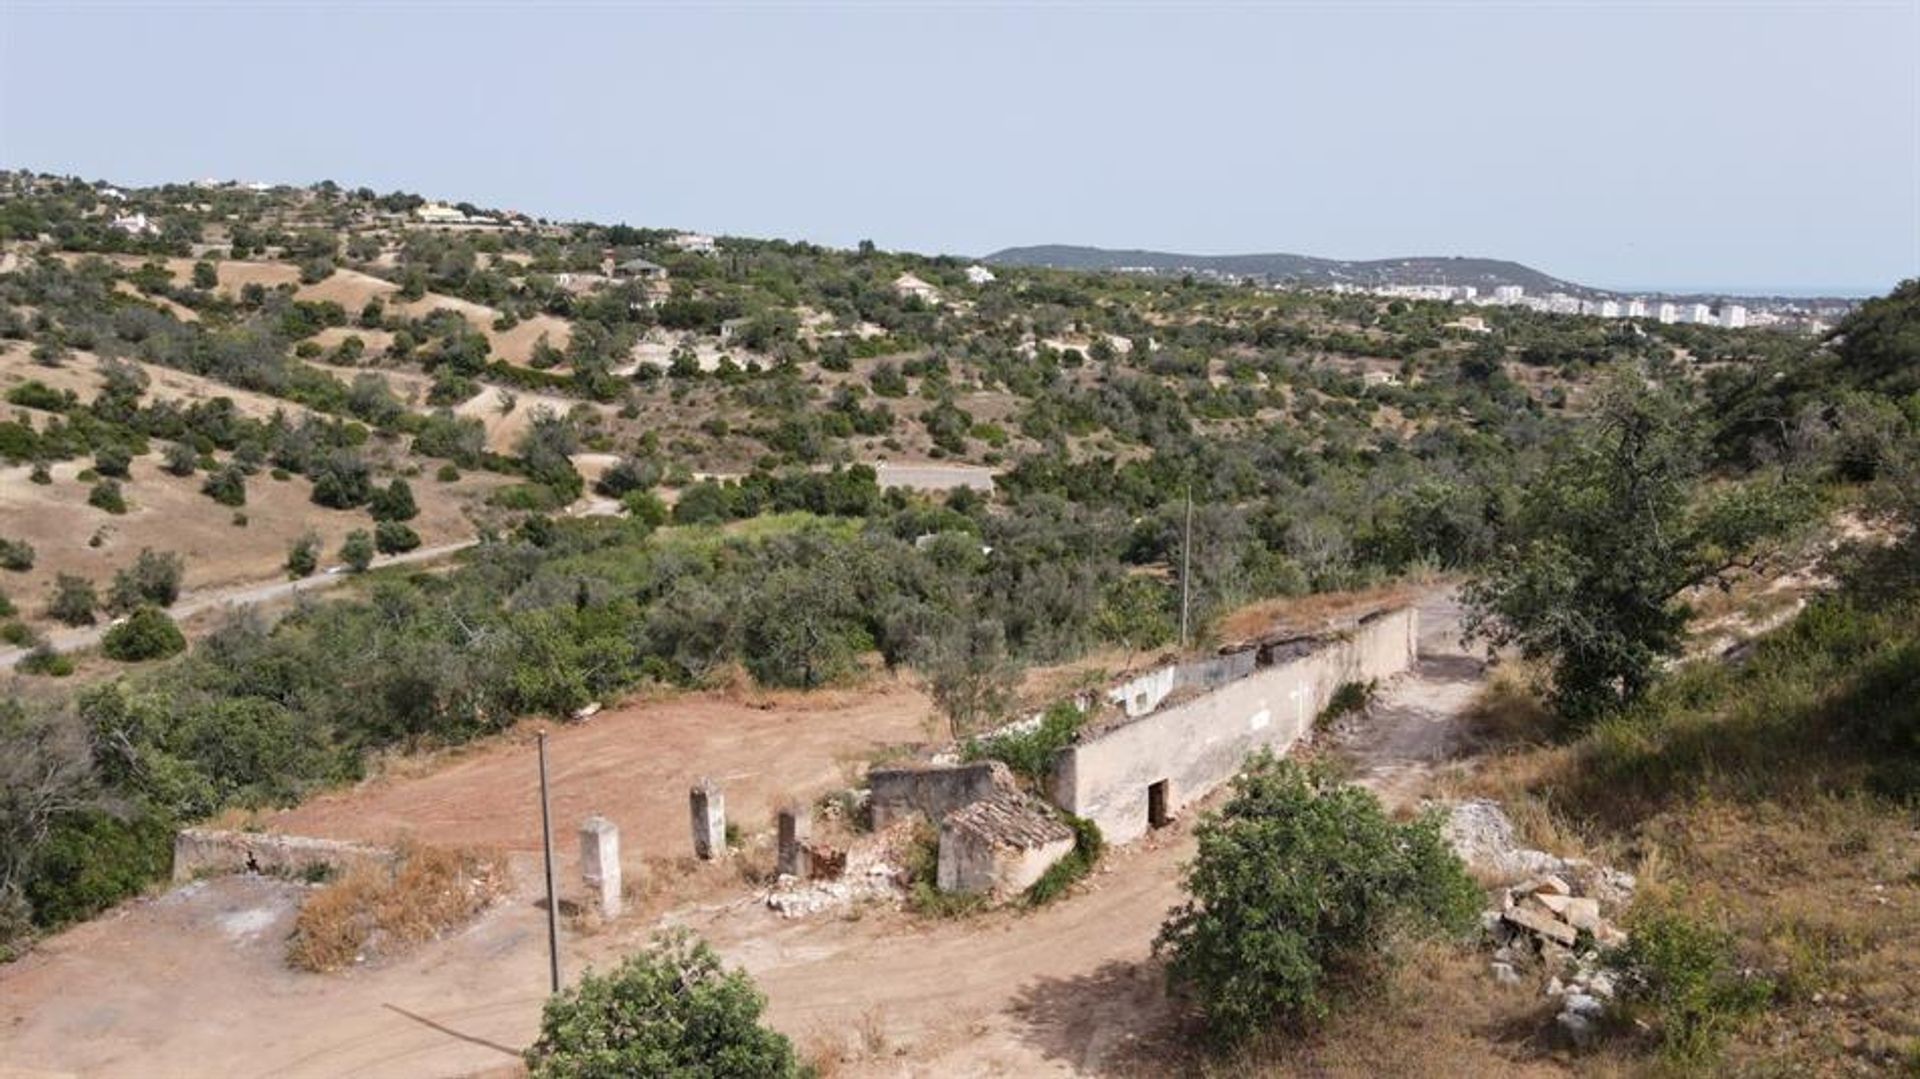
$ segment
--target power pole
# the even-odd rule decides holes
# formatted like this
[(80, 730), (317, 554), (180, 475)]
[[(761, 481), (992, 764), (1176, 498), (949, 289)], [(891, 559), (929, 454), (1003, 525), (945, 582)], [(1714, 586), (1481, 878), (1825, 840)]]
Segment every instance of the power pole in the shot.
[(558, 914), (553, 842), (550, 812), (547, 759), (547, 731), (541, 730), (538, 734), (538, 751), (547, 915), (551, 992), (557, 994), (561, 989), (560, 969), (558, 953)]
[(1180, 643), (1183, 651), (1189, 646), (1190, 575), (1190, 562), (1192, 527), (1192, 509), (1191, 486), (1189, 482), (1186, 491), (1185, 522), (1182, 550)]

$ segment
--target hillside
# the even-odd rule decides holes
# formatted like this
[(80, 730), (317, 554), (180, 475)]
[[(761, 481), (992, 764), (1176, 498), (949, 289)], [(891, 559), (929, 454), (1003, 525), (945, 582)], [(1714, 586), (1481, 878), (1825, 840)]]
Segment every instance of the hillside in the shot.
[(1144, 250), (1124, 250), (1066, 245), (1042, 245), (1002, 249), (982, 260), (997, 265), (1101, 271), (1150, 269), (1165, 274), (1194, 272), (1263, 279), (1273, 283), (1318, 286), (1342, 284), (1358, 286), (1411, 285), (1477, 286), (1483, 293), (1501, 285), (1518, 285), (1531, 293), (1564, 292), (1575, 296), (1598, 295), (1602, 292), (1562, 280), (1513, 261), (1467, 257), (1413, 257), (1352, 261), (1283, 253), (1206, 256)]
[[(1388, 605), (1416, 604), (1422, 621), (1375, 686), (1331, 668), (1277, 725), (1268, 707), (1219, 714), (1239, 732), (1280, 728), (1405, 813), (1425, 799), (1495, 794), (1540, 845), (1630, 868), (1656, 897), (1701, 882), (1699, 863), (1665, 861), (1702, 799), (1822, 811), (1889, 830), (1911, 788), (1909, 725), (1913, 615), (1910, 586), (1804, 556), (1776, 578), (1756, 570), (1825, 538), (1804, 530), (1842, 515), (1870, 535), (1912, 544), (1917, 285), (1863, 306), (1832, 339), (1439, 303), (1004, 263), (990, 281), (956, 258), (531, 218), (359, 188), (143, 187), (10, 172), (0, 186), (0, 639), (21, 658), (0, 702), (0, 946), (0, 1054), (65, 1071), (194, 1060), (210, 1035), (259, 1023), (273, 1044), (226, 1045), (299, 1073), (459, 1071), (514, 1056), (538, 1023), (542, 941), (531, 737), (551, 726), (562, 834), (596, 813), (627, 829), (628, 911), (590, 916), (574, 886), (562, 902), (569, 978), (689, 919), (769, 987), (772, 1020), (854, 1074), (1036, 1072), (1058, 1065), (1154, 1075), (1204, 1071), (1201, 1034), (1170, 995), (1151, 940), (1201, 839), (1201, 800), (1113, 850), (1042, 802), (1054, 753), (1133, 709), (1112, 687), (1338, 640)], [(1414, 977), (1388, 974), (1393, 1016), (1341, 1006), (1321, 1039), (1275, 1019), (1275, 1049), (1244, 1070), (1377, 1073), (1431, 1042), (1435, 1075), (1633, 1071), (1663, 1050), (1628, 1021), (1597, 1052), (1564, 1043), (1544, 994), (1565, 971), (1543, 952), (1518, 984), (1497, 981), (1479, 939), (1425, 944), (1405, 970), (1442, 975), (1423, 1011)], [(412, 930), (412, 954), (371, 955), (344, 978), (289, 967), (285, 941), (307, 912), (350, 901), (369, 878), (238, 876), (168, 888), (176, 832), (190, 826), (291, 829), (434, 858), (467, 845), (502, 852), (501, 903)], [(1020, 776), (1003, 805), (1071, 838), (1066, 871), (994, 912), (938, 886), (938, 838), (861, 824), (871, 766), (955, 755), (999, 760)], [(1851, 825), (1816, 839), (1848, 848), (1848, 886), (1887, 900), (1840, 922), (1817, 915), (1833, 890), (1801, 892), (1810, 948), (1849, 952), (1831, 965), (1878, 1063), (1914, 1041), (1896, 985), (1911, 981), (1911, 843), (1853, 838)], [(1564, 652), (1602, 719), (1503, 675), (1484, 699), (1488, 644), (1461, 645), (1479, 583), (1499, 579), (1546, 636), (1506, 638), (1496, 671), (1545, 671)], [(778, 882), (771, 811), (810, 805), (821, 844), (874, 843), (880, 899), (854, 901), (865, 879)], [(1711, 606), (1712, 638), (1768, 624), (1828, 588), (1738, 676), (1682, 663)], [(730, 855), (709, 864), (687, 857), (686, 791), (703, 776), (730, 785)], [(1813, 755), (1844, 713), (1871, 753)], [(1149, 826), (1172, 781), (1146, 777), (1127, 798)], [(1826, 1012), (1811, 990), (1772, 1017), (1800, 1032)], [(1774, 975), (1796, 947), (1755, 939), (1740, 951)], [(1755, 1023), (1728, 1040), (1737, 1061), (1756, 1060), (1773, 1028)], [(993, 940), (981, 979), (942, 979)], [(1799, 1056), (1822, 1065), (1853, 1051), (1810, 1040)], [(1467, 274), (1523, 271), (1460, 259)]]

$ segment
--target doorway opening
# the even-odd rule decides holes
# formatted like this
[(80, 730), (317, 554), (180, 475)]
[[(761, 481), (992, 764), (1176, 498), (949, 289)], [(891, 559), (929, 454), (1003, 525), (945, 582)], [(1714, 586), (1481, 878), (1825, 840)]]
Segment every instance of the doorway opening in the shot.
[(1167, 825), (1171, 819), (1169, 800), (1169, 781), (1161, 780), (1149, 785), (1147, 792), (1148, 798), (1148, 815), (1150, 828), (1158, 829)]

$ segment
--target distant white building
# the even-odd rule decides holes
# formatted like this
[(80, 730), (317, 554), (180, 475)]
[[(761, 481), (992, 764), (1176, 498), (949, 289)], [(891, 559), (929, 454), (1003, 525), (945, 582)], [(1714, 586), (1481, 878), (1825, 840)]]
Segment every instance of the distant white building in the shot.
[(1505, 304), (1518, 304), (1524, 295), (1524, 287), (1516, 285), (1500, 285), (1493, 288), (1493, 298), (1496, 303)]
[(965, 272), (966, 278), (971, 285), (980, 286), (996, 281), (996, 276), (986, 267), (979, 265), (968, 266)]
[(1627, 318), (1646, 318), (1649, 313), (1647, 302), (1636, 297), (1627, 303), (1625, 311)]
[(667, 242), (669, 246), (684, 252), (711, 256), (717, 254), (717, 245), (714, 237), (706, 234), (683, 232), (670, 237)]
[(425, 224), (455, 224), (467, 222), (467, 215), (460, 210), (442, 203), (426, 203), (415, 210), (416, 218)]
[(1610, 300), (1600, 302), (1599, 316), (1605, 318), (1618, 318), (1622, 315), (1620, 303)]
[(1581, 314), (1581, 301), (1572, 296), (1555, 292), (1546, 297), (1547, 309), (1550, 313), (1559, 314)]
[(1463, 301), (1470, 302), (1474, 301), (1478, 295), (1478, 289), (1474, 286), (1460, 286), (1456, 291), (1457, 298)]
[(1663, 324), (1673, 324), (1679, 320), (1679, 313), (1675, 304), (1668, 302), (1664, 302), (1657, 305), (1656, 316), (1657, 321)]
[(158, 225), (152, 221), (142, 212), (136, 212), (131, 214), (117, 215), (112, 222), (112, 227), (122, 231), (131, 236), (156, 235), (160, 232)]
[(1707, 304), (1695, 303), (1686, 307), (1683, 320), (1689, 323), (1703, 325), (1712, 324), (1713, 320), (1711, 310)]
[(917, 298), (929, 304), (938, 304), (941, 298), (939, 291), (936, 287), (911, 273), (903, 273), (891, 283), (894, 291), (903, 298)]
[(1744, 306), (1735, 304), (1723, 305), (1721, 316), (1721, 325), (1726, 328), (1733, 329), (1745, 328), (1748, 323), (1748, 310)]

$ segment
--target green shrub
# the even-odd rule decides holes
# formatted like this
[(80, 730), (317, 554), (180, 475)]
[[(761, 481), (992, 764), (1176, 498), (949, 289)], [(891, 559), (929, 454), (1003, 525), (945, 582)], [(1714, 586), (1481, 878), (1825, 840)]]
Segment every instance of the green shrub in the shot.
[(765, 1000), (744, 971), (726, 971), (711, 948), (684, 930), (658, 936), (647, 950), (629, 957), (609, 974), (586, 973), (576, 985), (549, 999), (543, 1011), (540, 1037), (526, 1052), (527, 1068), (534, 1079), (575, 1079), (581, 1077), (652, 1076), (704, 1079), (799, 1077), (804, 1073), (787, 1038), (759, 1023)]
[(1363, 711), (1370, 703), (1376, 691), (1377, 683), (1374, 679), (1363, 682), (1346, 682), (1341, 684), (1331, 696), (1327, 705), (1315, 719), (1315, 728), (1323, 730), (1344, 715)]
[(1741, 972), (1735, 963), (1733, 935), (1671, 909), (1659, 909), (1634, 918), (1628, 943), (1609, 955), (1609, 962), (1619, 973), (1619, 1002), (1629, 1012), (1651, 1017), (1662, 1054), (1676, 1062), (1699, 1067), (1713, 1060), (1725, 1038), (1772, 998), (1774, 987), (1768, 980)]
[(1464, 933), (1472, 927), (1482, 898), (1459, 860), (1446, 845), (1434, 815), (1406, 825), (1392, 821), (1371, 792), (1338, 782), (1326, 773), (1262, 752), (1235, 781), (1229, 803), (1196, 826), (1199, 848), (1186, 882), (1189, 899), (1172, 913), (1155, 941), (1156, 952), (1169, 955), (1169, 983), (1196, 1002), (1218, 1047), (1237, 1045), (1277, 1021), (1301, 1026), (1326, 1016), (1335, 983), (1356, 984), (1388, 958), (1392, 944), (1402, 933)]
[(113, 479), (102, 479), (90, 489), (87, 501), (91, 505), (112, 514), (118, 515), (126, 513), (128, 508), (120, 484)]
[(116, 613), (128, 613), (143, 605), (150, 604), (164, 608), (173, 604), (178, 598), (184, 567), (182, 556), (172, 552), (156, 552), (148, 548), (142, 548), (133, 564), (117, 572), (108, 593), (107, 608)]
[(135, 662), (168, 657), (184, 651), (186, 644), (183, 634), (165, 612), (153, 606), (141, 606), (124, 620), (109, 629), (102, 640), (102, 652), (110, 658), (123, 662)]
[(1057, 752), (1070, 744), (1087, 717), (1072, 701), (1061, 701), (1050, 706), (1038, 724), (1030, 729), (972, 739), (965, 743), (962, 754), (966, 760), (999, 760), (1014, 772), (1034, 783), (1042, 782), (1050, 772), (1052, 762)]
[(1075, 841), (1074, 849), (1066, 856), (1049, 868), (1024, 894), (1028, 906), (1043, 906), (1064, 894), (1072, 884), (1085, 877), (1096, 865), (1104, 850), (1104, 839), (1097, 825), (1091, 820), (1069, 815), (1068, 822), (1074, 833)]
[(102, 476), (122, 478), (129, 477), (131, 454), (126, 448), (118, 445), (109, 445), (101, 448), (94, 453), (94, 471)]
[[(32, 628), (22, 621), (11, 620), (0, 624), (0, 641), (16, 647), (27, 646), (33, 643), (35, 638)], [(7, 611), (0, 612), (0, 616), (9, 616), (14, 613), (9, 602)]]
[(15, 540), (0, 538), (0, 568), (17, 572), (25, 572), (31, 570), (35, 562), (36, 554), (35, 548), (29, 543), (23, 540)]
[(202, 486), (201, 491), (219, 504), (231, 507), (243, 506), (247, 503), (246, 472), (237, 465), (229, 464), (207, 477)]
[(435, 477), (438, 482), (445, 483), (453, 483), (461, 479), (461, 473), (456, 465), (448, 463), (442, 465), (436, 470)]
[(16, 665), (16, 670), (24, 674), (54, 677), (65, 677), (73, 673), (74, 665), (71, 659), (55, 650), (47, 643), (43, 641), (32, 648)]
[(346, 535), (340, 550), (340, 557), (350, 570), (356, 573), (363, 572), (369, 567), (376, 552), (375, 544), (372, 536), (366, 530), (353, 530)]
[(383, 520), (376, 524), (374, 532), (374, 540), (376, 548), (381, 554), (395, 554), (417, 549), (421, 544), (421, 540), (417, 533), (410, 527), (397, 521)]
[(97, 809), (57, 817), (46, 841), (35, 850), (24, 893), (36, 923), (44, 927), (56, 927), (91, 916), (128, 897), (138, 894), (149, 881), (162, 878), (170, 870), (173, 830), (169, 822), (148, 814), (137, 814), (125, 820)]
[(99, 606), (99, 600), (93, 584), (86, 578), (68, 574), (58, 574), (54, 582), (54, 593), (48, 608), (48, 615), (69, 626), (92, 625), (95, 620), (94, 612)]
[(312, 575), (318, 567), (321, 539), (316, 533), (309, 531), (298, 537), (290, 547), (285, 564), (290, 579), (299, 579)]

